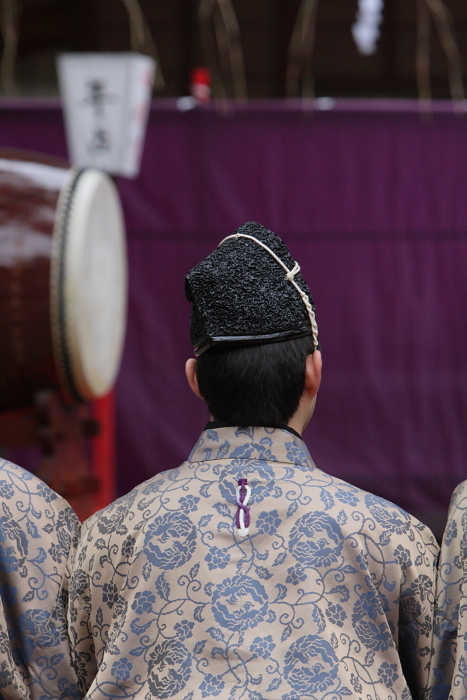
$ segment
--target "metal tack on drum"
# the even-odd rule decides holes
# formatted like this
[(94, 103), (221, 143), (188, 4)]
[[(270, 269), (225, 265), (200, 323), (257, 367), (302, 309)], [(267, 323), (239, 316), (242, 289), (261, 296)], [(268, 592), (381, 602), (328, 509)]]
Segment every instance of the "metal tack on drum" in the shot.
[(0, 412), (31, 405), (38, 390), (45, 388), (59, 389), (66, 398), (73, 401), (91, 400), (106, 394), (114, 383), (120, 363), (126, 324), (127, 286), (126, 244), (122, 211), (116, 187), (109, 176), (94, 168), (70, 169), (64, 162), (41, 155), (0, 150)]

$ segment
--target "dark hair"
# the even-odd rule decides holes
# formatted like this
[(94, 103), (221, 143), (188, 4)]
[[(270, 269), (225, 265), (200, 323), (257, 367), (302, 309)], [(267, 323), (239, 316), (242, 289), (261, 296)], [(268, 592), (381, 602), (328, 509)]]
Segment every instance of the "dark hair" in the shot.
[(242, 426), (257, 425), (286, 425), (296, 411), (305, 387), (305, 369), (306, 357), (314, 351), (312, 335), (302, 337), (282, 342), (235, 348), (211, 348), (197, 359), (196, 373), (200, 392), (207, 403), (210, 413), (216, 420)]

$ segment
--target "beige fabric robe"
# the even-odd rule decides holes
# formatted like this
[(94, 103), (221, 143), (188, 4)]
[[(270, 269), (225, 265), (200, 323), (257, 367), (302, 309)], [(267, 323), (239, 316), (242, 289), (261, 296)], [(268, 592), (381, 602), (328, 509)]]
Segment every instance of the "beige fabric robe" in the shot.
[[(431, 531), (396, 506), (317, 470), (303, 442), (287, 430), (262, 428), (221, 428), (203, 432), (188, 460), (177, 469), (157, 475), (85, 522), (70, 591), (70, 628), (82, 687), (93, 700), (110, 697), (242, 700), (286, 700), (351, 698), (397, 700), (422, 697), (430, 655), (434, 591), (434, 570), (438, 548)], [(251, 489), (249, 536), (240, 538), (237, 526), (237, 480), (246, 478)]]
[(82, 697), (76, 686), (76, 675), (70, 661), (70, 648), (66, 620), (69, 581), (71, 573), (71, 561), (76, 549), (79, 533), (79, 521), (68, 503), (32, 474), (9, 462), (1, 460), (0, 465), (0, 697), (9, 700), (50, 700), (57, 698), (64, 700)]
[(442, 543), (437, 584), (437, 601), (434, 626), (432, 671), (428, 697), (432, 700), (444, 700), (448, 697), (453, 700), (467, 700), (467, 481), (463, 481), (455, 490), (451, 499), (447, 523)]

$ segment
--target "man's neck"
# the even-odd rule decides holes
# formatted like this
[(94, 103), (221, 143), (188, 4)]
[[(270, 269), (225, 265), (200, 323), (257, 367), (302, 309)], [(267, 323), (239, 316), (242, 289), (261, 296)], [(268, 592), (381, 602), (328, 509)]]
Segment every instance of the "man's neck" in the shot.
[[(295, 436), (301, 439), (301, 434), (297, 431), (296, 431), (292, 425), (282, 424), (262, 423), (260, 424), (249, 424), (248, 428), (249, 427), (258, 427), (271, 428), (276, 429), (285, 430), (289, 432)], [(217, 421), (211, 417), (211, 419), (205, 426), (204, 430), (215, 430), (220, 428), (233, 427), (241, 427), (237, 424), (234, 424), (230, 422), (226, 421)], [(240, 426), (243, 427), (248, 427), (246, 426)]]

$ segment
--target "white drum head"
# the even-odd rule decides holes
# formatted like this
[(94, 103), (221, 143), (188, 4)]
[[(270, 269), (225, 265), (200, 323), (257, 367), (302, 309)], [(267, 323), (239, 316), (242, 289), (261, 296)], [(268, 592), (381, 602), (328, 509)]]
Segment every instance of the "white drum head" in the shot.
[(120, 363), (126, 324), (127, 292), (127, 271), (124, 223), (119, 197), (113, 181), (101, 171), (91, 168), (82, 170), (71, 169), (60, 194), (54, 231), (51, 270), (51, 320), (55, 359), (64, 390), (72, 399), (89, 400), (105, 395), (111, 388), (116, 378)]

